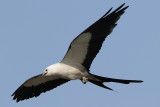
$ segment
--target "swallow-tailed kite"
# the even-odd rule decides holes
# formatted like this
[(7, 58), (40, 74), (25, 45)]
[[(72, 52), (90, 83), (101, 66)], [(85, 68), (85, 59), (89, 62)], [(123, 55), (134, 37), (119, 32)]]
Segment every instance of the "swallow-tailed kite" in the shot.
[(116, 23), (120, 18), (120, 17), (125, 11), (128, 7), (129, 6), (123, 7), (126, 4), (123, 4), (111, 13), (109, 12), (113, 9), (112, 8), (103, 16), (97, 21), (94, 24), (89, 27), (78, 36), (72, 41), (66, 54), (61, 62), (48, 66), (44, 71), (44, 73), (33, 77), (24, 82), (12, 95), (14, 100), (18, 101), (17, 102), (34, 97), (36, 97), (40, 95), (40, 94), (50, 90), (71, 80), (73, 80), (80, 79), (84, 85), (87, 81), (99, 86), (107, 89), (112, 90), (112, 89), (108, 87), (103, 84), (105, 82), (113, 82), (126, 84), (133, 83), (139, 83), (144, 81), (138, 80), (131, 80), (117, 79), (105, 77), (98, 76), (90, 73), (90, 67), (92, 62), (101, 48), (102, 44), (106, 37), (110, 34), (117, 24)]

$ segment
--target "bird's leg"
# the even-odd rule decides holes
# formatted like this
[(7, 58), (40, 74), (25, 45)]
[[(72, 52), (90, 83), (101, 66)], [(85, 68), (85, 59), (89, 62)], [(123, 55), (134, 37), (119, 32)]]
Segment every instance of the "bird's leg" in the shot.
[(81, 78), (82, 83), (86, 84), (88, 82), (88, 78), (84, 77)]

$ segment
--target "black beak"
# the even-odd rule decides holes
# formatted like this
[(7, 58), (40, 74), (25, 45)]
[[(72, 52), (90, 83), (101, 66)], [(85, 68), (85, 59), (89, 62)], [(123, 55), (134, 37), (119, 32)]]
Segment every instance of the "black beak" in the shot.
[(45, 72), (41, 75), (44, 76), (48, 73), (46, 72)]

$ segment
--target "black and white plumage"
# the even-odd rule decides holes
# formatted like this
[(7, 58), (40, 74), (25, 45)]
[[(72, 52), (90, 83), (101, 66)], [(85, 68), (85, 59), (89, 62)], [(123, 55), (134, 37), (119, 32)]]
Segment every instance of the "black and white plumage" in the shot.
[(129, 7), (127, 6), (123, 8), (124, 4), (123, 4), (111, 13), (109, 12), (113, 9), (112, 8), (103, 16), (97, 21), (78, 36), (74, 39), (70, 45), (68, 50), (65, 56), (61, 62), (51, 65), (45, 69), (43, 74), (38, 75), (29, 79), (20, 86), (12, 95), (14, 100), (18, 102), (27, 99), (38, 96), (42, 93), (50, 90), (56, 88), (56, 87), (65, 83), (71, 80), (73, 80), (80, 79), (84, 84), (88, 81), (94, 84), (107, 89), (112, 90), (112, 89), (104, 85), (103, 82), (114, 82), (126, 84), (133, 83), (139, 83), (143, 81), (139, 80), (128, 80), (116, 79), (98, 76), (90, 73), (89, 70), (92, 62), (99, 51), (105, 38), (112, 32), (113, 28), (118, 24), (115, 23), (119, 20), (120, 16), (125, 12), (125, 10)]

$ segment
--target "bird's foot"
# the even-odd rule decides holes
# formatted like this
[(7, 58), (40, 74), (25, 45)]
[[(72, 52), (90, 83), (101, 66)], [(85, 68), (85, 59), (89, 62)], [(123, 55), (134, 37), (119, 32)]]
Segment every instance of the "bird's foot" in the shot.
[(81, 78), (82, 83), (86, 84), (88, 82), (88, 78), (84, 77)]

